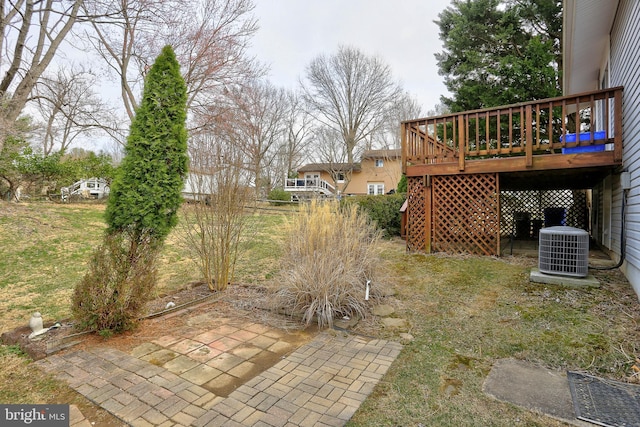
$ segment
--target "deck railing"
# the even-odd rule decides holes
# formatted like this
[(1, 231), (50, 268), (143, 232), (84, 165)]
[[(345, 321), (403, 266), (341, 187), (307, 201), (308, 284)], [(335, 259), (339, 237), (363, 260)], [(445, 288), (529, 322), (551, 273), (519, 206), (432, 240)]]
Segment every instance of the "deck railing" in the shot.
[(289, 191), (316, 192), (328, 195), (335, 193), (335, 187), (330, 184), (326, 181), (318, 178), (286, 178), (284, 190)]
[(608, 150), (614, 151), (614, 161), (622, 161), (622, 87), (607, 89), (574, 95), (493, 108), (464, 112), (402, 122), (403, 169), (406, 173), (406, 166), (458, 162), (460, 171), (465, 170), (465, 161), (488, 158), (526, 156), (526, 166), (532, 165), (534, 155), (559, 154), (570, 154)]

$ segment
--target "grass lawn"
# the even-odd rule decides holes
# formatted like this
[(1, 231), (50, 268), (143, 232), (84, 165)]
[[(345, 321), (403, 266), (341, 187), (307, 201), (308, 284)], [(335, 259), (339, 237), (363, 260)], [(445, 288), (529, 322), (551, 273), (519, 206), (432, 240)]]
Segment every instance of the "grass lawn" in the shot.
[[(529, 283), (527, 274), (535, 259), (406, 254), (402, 241), (384, 241), (382, 266), (387, 272), (387, 286), (393, 286), (397, 292), (392, 301), (398, 315), (409, 320), (414, 341), (406, 345), (387, 375), (348, 424), (354, 426), (411, 426), (450, 425), (463, 426), (562, 425), (551, 419), (492, 400), (481, 392), (482, 384), (495, 360), (510, 357), (526, 360), (554, 369), (581, 370), (609, 378), (634, 380), (632, 367), (640, 344), (640, 303), (619, 271), (595, 272), (603, 285), (600, 289), (579, 290)], [(0, 202), (0, 332), (26, 324), (33, 311), (41, 311), (46, 323), (69, 317), (69, 299), (75, 285), (84, 273), (89, 255), (100, 240), (103, 228), (103, 205), (15, 204)], [(65, 385), (29, 368), (31, 363), (15, 348), (0, 345), (0, 403), (63, 403), (77, 398)], [(278, 272), (283, 223), (287, 215), (279, 211), (264, 210), (253, 215), (249, 229), (253, 239), (244, 245), (245, 252), (236, 267), (236, 282), (246, 284), (266, 284)], [(170, 236), (163, 252), (158, 293), (172, 292), (199, 278), (181, 243), (180, 230), (178, 226)], [(393, 332), (381, 330), (380, 337), (398, 339)]]

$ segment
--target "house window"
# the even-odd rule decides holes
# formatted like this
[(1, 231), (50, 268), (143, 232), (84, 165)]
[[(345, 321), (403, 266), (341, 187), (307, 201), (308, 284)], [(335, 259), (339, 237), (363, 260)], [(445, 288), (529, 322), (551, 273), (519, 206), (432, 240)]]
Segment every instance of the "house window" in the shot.
[(381, 195), (385, 194), (384, 191), (384, 184), (382, 183), (369, 183), (368, 186), (368, 195)]
[(320, 183), (320, 174), (314, 173), (309, 173), (305, 174), (305, 186), (310, 187), (318, 186)]
[(336, 179), (338, 183), (342, 183), (345, 182), (345, 174), (343, 173), (337, 173), (336, 178)]
[(381, 159), (376, 159), (375, 162), (375, 167), (383, 167), (384, 165), (384, 161)]

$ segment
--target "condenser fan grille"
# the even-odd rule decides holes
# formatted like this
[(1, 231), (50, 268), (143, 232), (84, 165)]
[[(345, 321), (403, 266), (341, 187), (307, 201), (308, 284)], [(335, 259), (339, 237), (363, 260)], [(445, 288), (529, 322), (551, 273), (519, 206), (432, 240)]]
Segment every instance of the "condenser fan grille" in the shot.
[(588, 261), (589, 239), (588, 233), (584, 230), (576, 228), (563, 226), (556, 226), (542, 229), (539, 235), (539, 270), (543, 273), (557, 275), (584, 277), (588, 275)]

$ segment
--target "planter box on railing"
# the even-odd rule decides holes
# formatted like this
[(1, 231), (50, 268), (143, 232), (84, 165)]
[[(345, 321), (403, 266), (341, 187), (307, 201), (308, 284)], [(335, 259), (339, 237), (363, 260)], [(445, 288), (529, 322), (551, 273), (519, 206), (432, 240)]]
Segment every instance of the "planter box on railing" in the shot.
[[(595, 132), (583, 132), (577, 135), (576, 133), (569, 133), (563, 136), (560, 136), (560, 142), (572, 143), (579, 139), (580, 142), (593, 140), (593, 141), (606, 139), (606, 131), (597, 131)], [(605, 150), (605, 144), (593, 144), (595, 145), (568, 147), (562, 148), (562, 154), (584, 153), (591, 152), (599, 152)]]

